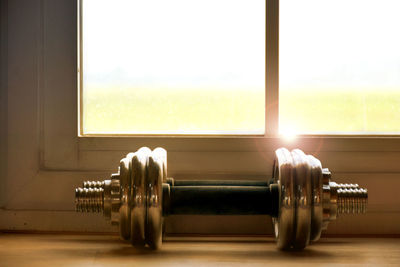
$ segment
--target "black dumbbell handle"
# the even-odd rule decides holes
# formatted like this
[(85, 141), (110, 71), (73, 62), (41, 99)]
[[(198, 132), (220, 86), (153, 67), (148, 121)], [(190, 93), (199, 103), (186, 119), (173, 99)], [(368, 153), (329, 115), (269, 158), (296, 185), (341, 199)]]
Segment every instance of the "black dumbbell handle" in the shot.
[(164, 186), (163, 200), (164, 204), (163, 211), (165, 215), (191, 214), (204, 215), (255, 215), (259, 214), (276, 216), (279, 208), (279, 195), (278, 188), (275, 186), (211, 186), (171, 186), (168, 191)]
[(171, 178), (167, 178), (167, 183), (171, 186), (269, 186), (269, 185), (274, 183), (274, 179), (273, 178), (267, 181), (265, 180), (211, 180), (174, 180), (176, 179), (169, 177)]
[(173, 185), (174, 186), (269, 186), (269, 182), (265, 181), (258, 181), (236, 180), (174, 180)]

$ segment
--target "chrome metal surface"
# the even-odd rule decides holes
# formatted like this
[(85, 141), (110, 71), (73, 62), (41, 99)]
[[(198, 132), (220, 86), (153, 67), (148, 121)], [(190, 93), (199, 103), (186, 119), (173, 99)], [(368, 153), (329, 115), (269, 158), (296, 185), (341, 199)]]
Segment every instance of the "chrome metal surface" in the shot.
[(120, 189), (121, 187), (119, 214), (119, 229), (120, 237), (125, 240), (129, 240), (130, 238), (130, 207), (129, 208), (130, 199), (131, 177), (130, 160), (128, 157), (121, 159), (119, 169)]
[(348, 214), (365, 213), (367, 204), (368, 194), (367, 190), (362, 188), (340, 188), (337, 190), (338, 200), (338, 214)]
[(104, 188), (104, 181), (86, 181), (84, 182), (83, 183), (83, 188)]
[(161, 246), (162, 238), (163, 220), (162, 213), (162, 185), (163, 181), (166, 181), (166, 173), (164, 173), (166, 169), (164, 161), (166, 157), (166, 151), (161, 148), (156, 148), (149, 157), (148, 162), (148, 167), (147, 169), (148, 173), (146, 182), (147, 204), (147, 214), (146, 237), (146, 242), (151, 248), (156, 249)]
[(276, 151), (276, 159), (275, 157), (273, 176), (276, 182), (279, 186), (280, 198), (278, 218), (273, 218), (274, 229), (278, 248), (282, 249), (291, 247), (294, 236), (295, 212), (295, 197), (293, 177), (293, 161), (291, 153), (285, 148), (281, 148)]
[(322, 198), (323, 192), (322, 188), (323, 182), (322, 167), (320, 161), (314, 157), (308, 154), (308, 161), (310, 165), (311, 171), (312, 204), (311, 213), (311, 226), (310, 241), (315, 241), (319, 239), (321, 234), (322, 229), (323, 217), (323, 213)]
[(107, 219), (111, 219), (111, 179), (107, 180), (104, 180), (104, 190), (103, 199), (104, 197), (103, 206), (103, 214), (106, 218)]
[(298, 249), (302, 249), (308, 245), (310, 240), (311, 226), (311, 209), (312, 205), (311, 182), (311, 167), (308, 161), (308, 157), (300, 150), (296, 149), (292, 151), (292, 153), (294, 172), (294, 181), (293, 179), (295, 190), (295, 204), (296, 208), (295, 217), (295, 236), (292, 243), (293, 248)]
[(76, 211), (81, 212), (101, 212), (103, 211), (104, 203), (104, 189), (102, 188), (76, 188), (75, 191), (75, 207)]
[[(282, 249), (301, 249), (308, 245), (310, 241), (317, 241), (319, 238), (323, 229), (326, 229), (329, 223), (337, 218), (339, 213), (365, 213), (368, 195), (366, 189), (361, 188), (356, 184), (338, 184), (331, 181), (331, 172), (326, 168), (322, 169), (320, 161), (312, 156), (306, 155), (301, 151), (297, 149), (290, 152), (283, 148), (276, 150), (276, 158), (274, 166), (273, 176), (280, 189), (280, 205), (278, 218), (273, 219), (275, 234), (277, 241), (278, 247)], [(293, 207), (295, 212), (290, 212)]]
[(111, 221), (112, 225), (119, 225), (120, 219), (120, 214), (119, 210), (121, 205), (121, 195), (120, 178), (120, 174), (118, 173), (116, 174), (112, 174), (111, 179), (111, 185), (110, 183), (111, 191), (110, 201), (111, 203)]
[(133, 246), (144, 246), (146, 243), (146, 222), (147, 218), (146, 187), (146, 181), (148, 158), (151, 153), (150, 149), (144, 146), (135, 153), (131, 153), (129, 154), (131, 174), (130, 202), (130, 213), (131, 223), (130, 221), (131, 233), (130, 240)]

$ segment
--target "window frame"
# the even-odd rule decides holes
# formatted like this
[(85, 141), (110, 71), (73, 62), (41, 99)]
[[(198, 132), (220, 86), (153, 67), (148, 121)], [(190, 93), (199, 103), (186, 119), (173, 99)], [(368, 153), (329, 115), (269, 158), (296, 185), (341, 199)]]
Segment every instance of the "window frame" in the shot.
[[(271, 175), (274, 150), (280, 147), (299, 148), (320, 159), (324, 167), (329, 167), (336, 182), (349, 181), (365, 186), (370, 190), (369, 209), (361, 228), (355, 217), (347, 217), (329, 226), (328, 233), (342, 234), (381, 233), (399, 233), (400, 217), (399, 207), (400, 199), (393, 197), (400, 184), (400, 163), (400, 136), (376, 135), (302, 135), (291, 141), (280, 138), (276, 131), (278, 120), (268, 120), (272, 130), (261, 136), (79, 136), (77, 54), (77, 2), (68, 0), (52, 1), (41, 0), (35, 1), (7, 1), (8, 29), (7, 40), (2, 42), (7, 43), (7, 60), (1, 62), (8, 66), (5, 71), (1, 70), (7, 79), (2, 84), (2, 95), (6, 95), (7, 106), (2, 107), (7, 111), (7, 117), (3, 121), (7, 128), (0, 133), (8, 145), (0, 152), (6, 156), (7, 166), (5, 179), (0, 181), (4, 195), (0, 195), (0, 228), (13, 230), (111, 231), (110, 227), (96, 215), (83, 217), (74, 212), (73, 189), (87, 179), (104, 179), (117, 170), (119, 160), (128, 152), (143, 146), (155, 147), (162, 146), (168, 150), (168, 174), (174, 178), (223, 179), (268, 179)], [(267, 38), (275, 38), (275, 46), (267, 47), (267, 53), (271, 58), (270, 64), (276, 68), (267, 67), (266, 77), (277, 77), (278, 19), (275, 15), (275, 24), (267, 25)], [(235, 217), (227, 227), (226, 231), (241, 229), (242, 233), (250, 233), (260, 225), (260, 219), (243, 219)], [(278, 91), (267, 90), (267, 105), (271, 105), (268, 116), (278, 119), (278, 105), (271, 100), (279, 97)], [(279, 0), (267, 0), (267, 11), (278, 13)], [(175, 220), (176, 232), (194, 218)], [(278, 88), (277, 79), (265, 81), (268, 88)], [(213, 218), (203, 221), (212, 230)], [(48, 221), (43, 225), (44, 215)], [(378, 223), (386, 225), (377, 228)], [(271, 231), (266, 224), (266, 232)], [(193, 231), (200, 230), (194, 226)]]
[[(121, 157), (124, 153), (135, 150), (143, 146), (148, 146), (152, 148), (159, 146), (165, 147), (169, 152), (185, 153), (208, 152), (212, 166), (213, 154), (231, 152), (255, 153), (249, 161), (256, 162), (258, 153), (267, 153), (271, 156), (275, 149), (281, 146), (292, 148), (298, 147), (309, 153), (322, 152), (338, 152), (339, 148), (349, 152), (370, 151), (400, 151), (400, 135), (377, 135), (341, 134), (329, 135), (307, 134), (300, 135), (293, 141), (286, 140), (278, 135), (279, 112), (279, 64), (278, 60), (279, 50), (279, 0), (266, 0), (266, 106), (265, 112), (266, 125), (265, 135), (117, 135), (82, 135), (81, 128), (81, 99), (80, 83), (82, 79), (82, 64), (80, 60), (81, 44), (78, 40), (81, 36), (80, 24), (77, 23), (76, 29), (80, 37), (74, 36), (77, 44), (76, 50), (69, 53), (77, 53), (80, 70), (75, 64), (75, 84), (70, 70), (68, 76), (63, 73), (64, 69), (57, 67), (57, 62), (51, 57), (46, 59), (47, 53), (43, 54), (45, 65), (44, 73), (52, 72), (60, 78), (71, 88), (77, 87), (79, 89), (69, 91), (68, 95), (53, 95), (51, 91), (44, 91), (44, 97), (51, 101), (44, 101), (44, 109), (43, 114), (53, 114), (44, 118), (44, 125), (43, 134), (44, 146), (42, 166), (46, 169), (97, 170), (100, 166), (102, 170), (111, 170), (115, 166), (117, 155)], [(63, 113), (69, 114), (68, 123), (61, 122), (57, 113), (51, 112), (53, 105), (60, 107)], [(249, 166), (248, 170), (260, 175), (266, 168), (256, 168)], [(52, 31), (51, 37), (65, 39), (65, 35)], [(83, 0), (77, 0), (78, 17), (81, 17), (80, 7)], [(205, 166), (193, 172), (206, 171), (210, 169)], [(49, 83), (47, 87), (58, 86)], [(97, 160), (90, 160), (91, 156)], [(49, 48), (45, 41), (44, 46)], [(67, 155), (68, 161), (64, 160)], [(47, 103), (52, 105), (47, 107)], [(345, 148), (341, 144), (346, 144)], [(394, 147), (393, 142), (397, 143)], [(49, 25), (51, 29), (55, 28)]]

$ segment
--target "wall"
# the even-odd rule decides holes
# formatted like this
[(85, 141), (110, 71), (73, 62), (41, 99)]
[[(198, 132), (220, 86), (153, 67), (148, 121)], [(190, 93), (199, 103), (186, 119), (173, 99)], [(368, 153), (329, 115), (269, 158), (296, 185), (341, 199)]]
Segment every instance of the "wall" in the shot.
[(7, 85), (7, 40), (6, 42), (8, 24), (7, 23), (7, 15), (8, 1), (0, 1), (0, 44), (0, 95), (0, 135), (0, 207), (4, 207), (5, 183), (5, 178), (7, 175), (7, 133), (7, 128), (8, 124), (7, 119), (8, 102)]

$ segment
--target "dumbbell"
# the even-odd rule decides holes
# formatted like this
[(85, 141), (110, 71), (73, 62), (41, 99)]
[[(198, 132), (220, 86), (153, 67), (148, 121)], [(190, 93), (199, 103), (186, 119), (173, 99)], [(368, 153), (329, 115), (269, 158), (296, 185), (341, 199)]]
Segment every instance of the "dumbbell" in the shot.
[(121, 238), (129, 241), (136, 247), (148, 246), (154, 249), (160, 248), (162, 242), (164, 217), (177, 214), (184, 215), (198, 214), (203, 215), (271, 215), (278, 249), (303, 249), (311, 242), (319, 240), (322, 230), (326, 229), (330, 221), (335, 220), (339, 214), (365, 213), (368, 195), (367, 190), (355, 184), (337, 184), (331, 180), (331, 174), (327, 168), (322, 168), (320, 161), (311, 155), (307, 155), (298, 149), (290, 151), (282, 147), (275, 151), (272, 179), (268, 181), (239, 181), (175, 180), (167, 176), (167, 152), (162, 148), (157, 148), (152, 151), (145, 146), (134, 153), (130, 153), (120, 161), (118, 173), (112, 174), (110, 179), (102, 181), (85, 181), (81, 187), (75, 189), (75, 209), (80, 212), (103, 212), (104, 216), (114, 225), (118, 225)]

